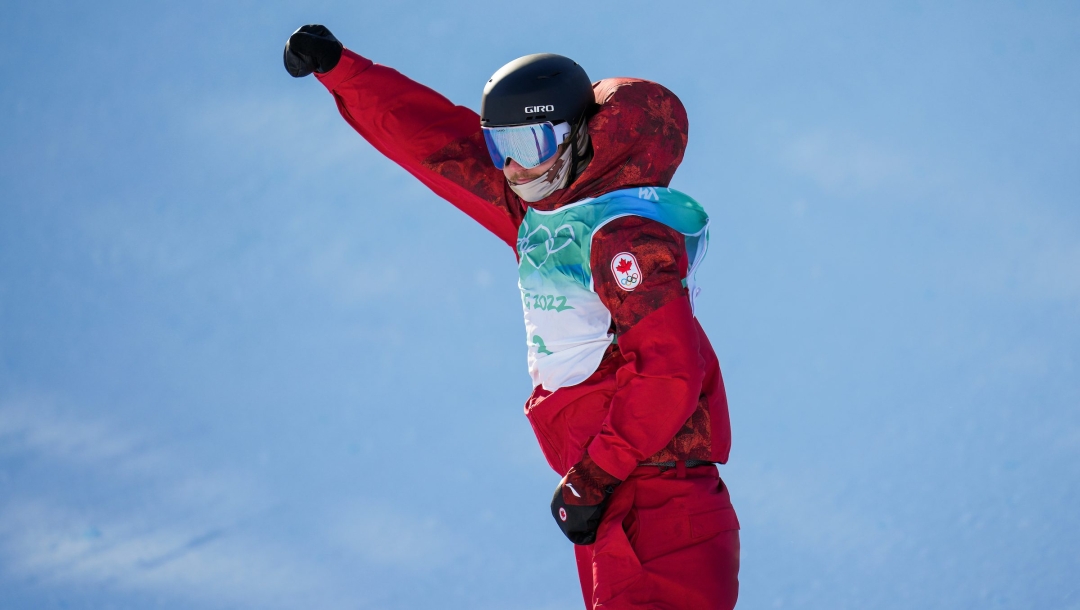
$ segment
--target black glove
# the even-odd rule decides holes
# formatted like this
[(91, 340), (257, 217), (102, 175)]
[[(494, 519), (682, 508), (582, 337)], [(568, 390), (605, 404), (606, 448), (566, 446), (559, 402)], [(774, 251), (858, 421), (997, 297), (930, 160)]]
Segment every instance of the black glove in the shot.
[(324, 73), (334, 68), (340, 59), (342, 52), (343, 46), (324, 25), (304, 25), (294, 32), (287, 41), (284, 50), (284, 61), (285, 69), (294, 77), (305, 77), (313, 72)]
[(621, 481), (602, 469), (586, 454), (584, 458), (570, 470), (557, 487), (551, 504), (552, 514), (560, 528), (570, 541), (578, 545), (594, 544), (600, 522), (614, 489)]

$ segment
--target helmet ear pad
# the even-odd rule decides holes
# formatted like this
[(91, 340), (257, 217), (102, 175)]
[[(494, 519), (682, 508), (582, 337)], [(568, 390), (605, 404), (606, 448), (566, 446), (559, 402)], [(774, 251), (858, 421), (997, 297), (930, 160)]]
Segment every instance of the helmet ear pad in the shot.
[(481, 103), (481, 125), (485, 127), (509, 126), (543, 122), (559, 123), (564, 122), (574, 124), (595, 102), (591, 81), (583, 69), (575, 61), (560, 55), (543, 53), (524, 56), (508, 63), (499, 69), (485, 85)]

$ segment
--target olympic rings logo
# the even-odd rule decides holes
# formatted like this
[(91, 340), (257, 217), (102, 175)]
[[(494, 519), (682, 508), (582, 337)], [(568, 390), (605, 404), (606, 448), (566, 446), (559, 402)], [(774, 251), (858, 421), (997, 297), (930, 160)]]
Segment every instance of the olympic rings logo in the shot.
[(637, 288), (643, 278), (637, 259), (631, 252), (621, 252), (613, 257), (611, 261), (611, 270), (619, 288), (625, 291), (632, 291)]

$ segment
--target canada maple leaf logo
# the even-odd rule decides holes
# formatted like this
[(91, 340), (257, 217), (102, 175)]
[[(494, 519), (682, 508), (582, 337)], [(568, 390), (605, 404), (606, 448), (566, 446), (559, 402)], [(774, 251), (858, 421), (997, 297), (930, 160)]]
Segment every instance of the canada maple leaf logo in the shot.
[(616, 271), (619, 273), (624, 274), (630, 271), (633, 266), (631, 262), (625, 259), (620, 259), (620, 260), (616, 267)]

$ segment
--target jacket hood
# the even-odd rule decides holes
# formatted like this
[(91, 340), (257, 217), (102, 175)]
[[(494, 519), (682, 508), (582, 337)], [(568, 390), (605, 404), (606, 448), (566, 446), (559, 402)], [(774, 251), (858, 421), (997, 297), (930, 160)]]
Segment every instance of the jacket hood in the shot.
[(659, 84), (639, 79), (615, 78), (598, 81), (592, 86), (599, 109), (588, 119), (588, 131), (594, 155), (589, 164), (570, 186), (534, 203), (523, 204), (545, 212), (579, 200), (634, 186), (668, 186), (683, 157), (688, 137), (688, 119), (683, 105), (674, 94)]

